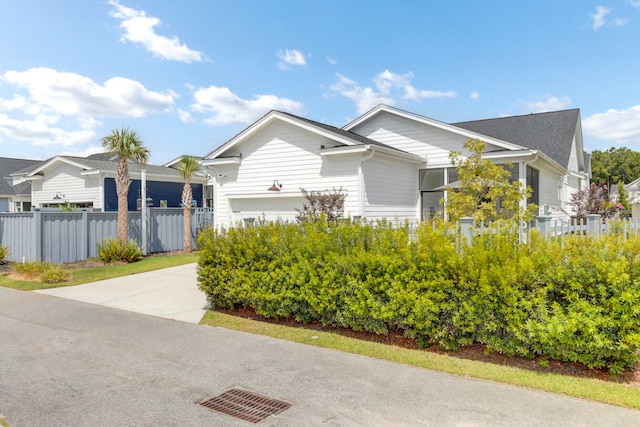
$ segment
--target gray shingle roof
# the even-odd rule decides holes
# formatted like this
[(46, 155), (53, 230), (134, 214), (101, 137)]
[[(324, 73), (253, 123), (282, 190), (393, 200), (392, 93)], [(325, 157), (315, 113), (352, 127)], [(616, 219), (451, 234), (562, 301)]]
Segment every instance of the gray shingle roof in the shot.
[[(82, 157), (66, 156), (61, 156), (61, 157), (94, 169), (105, 171), (116, 171), (117, 167), (117, 161), (99, 160), (91, 159)], [(176, 169), (163, 166), (151, 165), (147, 164), (145, 167), (147, 173), (158, 175), (173, 176), (179, 176), (179, 172)], [(130, 172), (140, 172), (140, 166), (135, 162), (129, 162), (128, 167)]]
[(15, 193), (12, 185), (5, 179), (0, 177), (0, 195), (14, 195)]
[(506, 117), (466, 122), (452, 123), (454, 126), (536, 150), (539, 150), (564, 167), (568, 166), (574, 136), (580, 113), (579, 108), (561, 111)]
[(0, 157), (0, 176), (5, 178), (10, 176), (10, 175), (23, 169), (32, 167), (32, 166), (40, 164), (42, 162), (39, 160), (22, 159), (12, 158)]

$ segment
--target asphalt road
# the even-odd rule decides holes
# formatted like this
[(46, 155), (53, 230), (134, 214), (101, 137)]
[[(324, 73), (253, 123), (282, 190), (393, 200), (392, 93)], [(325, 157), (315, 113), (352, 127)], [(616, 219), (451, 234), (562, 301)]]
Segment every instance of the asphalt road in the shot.
[(459, 377), (275, 339), (170, 320), (38, 294), (0, 288), (0, 411), (12, 427), (41, 426), (248, 426), (248, 422), (212, 412), (195, 403), (236, 386), (293, 403), (293, 407), (261, 424), (276, 426), (413, 426), (429, 425), (462, 426), (564, 425), (569, 426), (640, 425), (640, 412), (522, 388)]

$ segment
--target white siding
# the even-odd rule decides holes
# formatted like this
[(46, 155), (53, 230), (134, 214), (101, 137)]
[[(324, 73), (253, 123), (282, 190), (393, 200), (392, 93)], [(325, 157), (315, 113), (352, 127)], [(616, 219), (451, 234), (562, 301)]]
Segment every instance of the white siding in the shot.
[(579, 165), (577, 155), (577, 149), (576, 145), (575, 136), (572, 145), (568, 164), (568, 168), (570, 171), (579, 172)]
[[(407, 152), (421, 156), (425, 156), (430, 165), (450, 165), (449, 152), (454, 151), (464, 152), (463, 145), (468, 138), (448, 131), (387, 113), (383, 113), (351, 130), (357, 133), (379, 142)], [(487, 151), (500, 148), (487, 144)]]
[[(221, 165), (213, 168), (217, 183), (216, 189), (215, 212), (217, 226), (226, 226), (245, 214), (238, 206), (247, 207), (247, 215), (255, 211), (255, 206), (262, 206), (272, 210), (265, 210), (265, 216), (278, 215), (277, 206), (264, 200), (281, 200), (283, 210), (292, 210), (291, 200), (296, 199), (302, 209), (301, 188), (308, 190), (329, 190), (341, 188), (347, 195), (345, 206), (345, 215), (358, 215), (357, 191), (358, 187), (357, 169), (359, 164), (360, 154), (340, 156), (320, 156), (321, 145), (332, 147), (339, 144), (325, 138), (283, 122), (274, 122), (252, 136), (238, 146), (234, 154), (242, 155), (241, 165)], [(277, 179), (283, 186), (280, 192), (272, 192), (266, 191)], [(255, 202), (234, 202), (235, 199), (256, 199)]]
[(548, 205), (552, 213), (558, 212), (561, 205), (560, 200), (558, 196), (561, 191), (562, 178), (557, 174), (553, 174), (543, 169), (539, 171), (539, 206)]
[(393, 158), (378, 155), (364, 163), (365, 203), (365, 217), (369, 220), (377, 220), (385, 218), (389, 220), (419, 219), (418, 210), (419, 193), (418, 188), (418, 165)]
[[(43, 180), (32, 184), (33, 206), (37, 207), (44, 203), (81, 202), (93, 202), (95, 208), (103, 208), (101, 195), (102, 191), (101, 185), (101, 181), (98, 175), (81, 175), (82, 170), (76, 167), (65, 164), (60, 164), (59, 166), (50, 171), (45, 172)], [(64, 194), (64, 200), (58, 201), (53, 199), (58, 192)]]

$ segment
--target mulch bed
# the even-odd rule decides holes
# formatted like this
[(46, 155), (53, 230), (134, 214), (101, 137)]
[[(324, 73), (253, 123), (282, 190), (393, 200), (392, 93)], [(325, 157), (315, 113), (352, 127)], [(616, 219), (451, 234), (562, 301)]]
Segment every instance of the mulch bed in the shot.
[(439, 349), (436, 345), (421, 350), (415, 340), (405, 337), (401, 330), (390, 331), (387, 335), (378, 335), (374, 333), (363, 331), (356, 331), (345, 328), (326, 327), (318, 322), (303, 324), (291, 319), (281, 319), (277, 320), (266, 318), (256, 313), (252, 308), (240, 308), (219, 311), (223, 313), (253, 320), (292, 327), (336, 333), (347, 337), (410, 349), (425, 351), (465, 359), (473, 360), (539, 372), (544, 372), (586, 378), (592, 378), (610, 382), (623, 383), (640, 387), (640, 366), (619, 376), (613, 377), (605, 370), (591, 369), (579, 363), (571, 363), (545, 359), (546, 363), (541, 364), (539, 359), (532, 360), (520, 357), (506, 355), (496, 352), (488, 352), (485, 345), (475, 344), (463, 347), (456, 351), (447, 351)]

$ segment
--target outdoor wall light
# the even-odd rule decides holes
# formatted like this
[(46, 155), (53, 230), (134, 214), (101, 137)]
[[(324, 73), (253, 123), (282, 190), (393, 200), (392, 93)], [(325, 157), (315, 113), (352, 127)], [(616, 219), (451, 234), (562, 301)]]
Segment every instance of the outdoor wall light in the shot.
[(268, 188), (268, 191), (280, 191), (283, 185), (277, 180), (274, 180), (272, 186)]
[(54, 195), (53, 200), (61, 200), (65, 199), (65, 195), (63, 193), (59, 192), (57, 192), (55, 196)]

